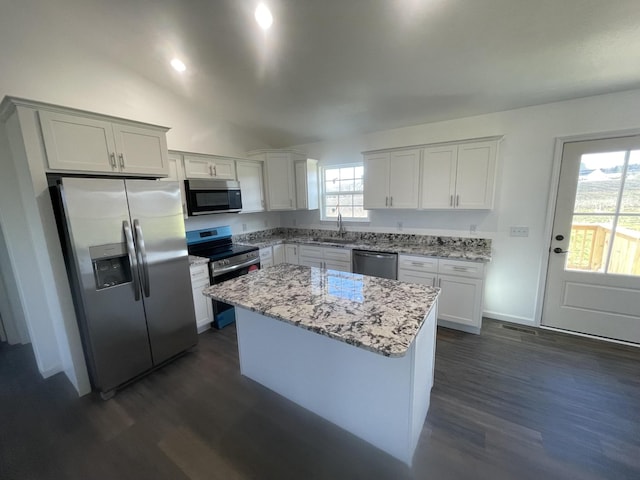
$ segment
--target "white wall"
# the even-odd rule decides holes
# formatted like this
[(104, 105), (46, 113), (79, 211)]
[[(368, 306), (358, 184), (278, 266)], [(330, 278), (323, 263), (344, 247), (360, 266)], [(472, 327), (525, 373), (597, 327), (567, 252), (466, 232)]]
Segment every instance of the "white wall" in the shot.
[[(504, 135), (499, 154), (495, 209), (490, 212), (371, 211), (371, 223), (360, 228), (381, 231), (398, 231), (396, 222), (402, 222), (404, 232), (483, 237), (493, 239), (493, 259), (488, 268), (485, 292), (485, 314), (490, 317), (527, 324), (539, 324), (540, 312), (538, 303), (540, 279), (546, 274), (546, 253), (549, 241), (545, 229), (553, 168), (555, 138), (566, 136), (640, 128), (640, 90), (592, 97), (460, 119), (386, 131), (329, 142), (296, 146), (323, 165), (360, 161), (361, 151), (498, 135)], [(283, 226), (292, 226), (294, 219), (298, 226), (320, 225), (318, 212), (305, 212), (283, 217)], [(524, 225), (530, 228), (529, 238), (508, 237), (509, 228), (513, 225)], [(471, 235), (469, 229), (472, 224), (477, 225), (477, 233)]]

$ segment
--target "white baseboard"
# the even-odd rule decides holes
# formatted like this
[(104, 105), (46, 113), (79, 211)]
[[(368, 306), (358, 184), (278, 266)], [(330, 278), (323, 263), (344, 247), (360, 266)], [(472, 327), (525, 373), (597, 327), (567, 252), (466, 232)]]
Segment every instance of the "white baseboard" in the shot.
[(40, 370), (40, 373), (44, 379), (46, 379), (58, 373), (59, 373), (63, 372), (62, 365), (56, 365), (52, 367), (45, 370)]
[(484, 311), (483, 316), (491, 319), (524, 325), (534, 327), (538, 326), (534, 319), (523, 317), (511, 315), (507, 315), (489, 311)]

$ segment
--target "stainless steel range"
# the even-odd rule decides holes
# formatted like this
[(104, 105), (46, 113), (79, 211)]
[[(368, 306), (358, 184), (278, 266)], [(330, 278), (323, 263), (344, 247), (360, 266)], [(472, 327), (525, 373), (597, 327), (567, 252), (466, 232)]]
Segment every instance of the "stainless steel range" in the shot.
[[(186, 232), (188, 250), (189, 254), (209, 258), (209, 271), (211, 284), (216, 284), (243, 275), (260, 268), (259, 247), (237, 245), (233, 244), (230, 226), (223, 226), (214, 228), (190, 231)], [(235, 321), (235, 310), (232, 306), (222, 302), (213, 301), (214, 320), (213, 327), (220, 329)]]

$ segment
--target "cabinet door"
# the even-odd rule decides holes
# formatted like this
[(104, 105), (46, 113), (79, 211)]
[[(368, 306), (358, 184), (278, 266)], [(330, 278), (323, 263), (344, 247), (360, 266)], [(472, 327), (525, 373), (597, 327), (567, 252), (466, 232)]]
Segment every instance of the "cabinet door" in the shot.
[(298, 246), (296, 245), (285, 245), (285, 262), (289, 264), (293, 264), (296, 265), (299, 263), (298, 250)]
[(420, 208), (427, 209), (445, 209), (454, 208), (458, 147), (454, 145), (440, 147), (424, 148), (423, 157), (421, 183)]
[(285, 246), (281, 244), (277, 245), (275, 245), (271, 248), (273, 248), (273, 261), (274, 265), (279, 265), (283, 263), (285, 263)]
[(304, 257), (300, 256), (299, 259), (299, 265), (307, 266), (308, 267), (312, 267), (323, 268), (324, 264), (323, 260), (312, 257)]
[(213, 160), (213, 178), (224, 180), (236, 180), (236, 170), (235, 161), (232, 159), (227, 159), (217, 158)]
[(364, 209), (372, 209), (387, 208), (389, 201), (389, 153), (383, 153), (381, 154), (373, 154), (364, 156)]
[(389, 207), (393, 208), (412, 209), (417, 209), (419, 204), (419, 185), (420, 149), (400, 151), (390, 153), (389, 170)]
[(463, 144), (459, 145), (456, 179), (456, 193), (455, 202), (456, 208), (465, 209), (489, 209), (493, 208), (496, 157), (497, 149), (497, 141)]
[(335, 260), (324, 260), (324, 268), (334, 270), (346, 272), (352, 272), (352, 267), (350, 262), (339, 261)]
[(295, 190), (293, 164), (290, 154), (286, 153), (268, 153), (265, 165), (266, 176), (267, 180), (266, 184), (268, 210), (291, 210), (295, 209)]
[(169, 172), (168, 155), (165, 132), (156, 130), (127, 125), (113, 124), (113, 129), (120, 172), (128, 174), (142, 174), (152, 176), (167, 176)]
[(442, 290), (438, 299), (438, 318), (444, 320), (469, 326), (480, 328), (481, 324), (482, 306), (482, 287), (483, 281), (479, 279), (461, 277), (445, 275), (439, 275), (438, 281), (438, 285)]
[(169, 153), (168, 160), (168, 176), (159, 180), (168, 181), (175, 181), (179, 184), (183, 214), (184, 218), (188, 218), (188, 213), (186, 204), (186, 200), (184, 180), (185, 179), (183, 162), (181, 154)]
[(294, 162), (295, 170), (296, 200), (296, 208), (299, 210), (313, 210), (319, 208), (318, 175), (317, 161), (309, 159)]
[(55, 170), (108, 173), (115, 173), (119, 172), (115, 154), (116, 150), (113, 134), (112, 124), (109, 122), (88, 118), (44, 111), (40, 111), (39, 115), (49, 170)]
[(204, 178), (208, 179), (213, 178), (213, 163), (211, 160), (204, 157), (185, 155), (184, 157), (185, 175), (187, 179), (191, 179)]
[(211, 299), (203, 295), (203, 290), (209, 286), (207, 281), (207, 284), (202, 284), (194, 287), (192, 291), (197, 328), (198, 334), (210, 328), (210, 325), (213, 320), (212, 305)]
[(264, 193), (262, 167), (262, 163), (258, 162), (243, 162), (237, 161), (237, 175), (241, 190), (242, 200), (242, 212), (257, 212), (264, 211)]

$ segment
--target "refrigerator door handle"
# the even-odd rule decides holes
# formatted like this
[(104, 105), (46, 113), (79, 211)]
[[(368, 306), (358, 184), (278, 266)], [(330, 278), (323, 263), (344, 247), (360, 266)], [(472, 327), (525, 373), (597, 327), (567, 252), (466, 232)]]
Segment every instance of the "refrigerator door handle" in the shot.
[(140, 301), (140, 290), (138, 272), (138, 265), (131, 229), (128, 222), (125, 220), (123, 223), (123, 229), (126, 241), (128, 255), (132, 270), (132, 282), (134, 291), (134, 295), (135, 301)]
[(145, 297), (150, 297), (149, 272), (146, 251), (142, 229), (137, 218), (133, 223), (136, 236), (136, 242), (138, 251), (140, 255), (139, 262), (142, 268), (142, 284)]

